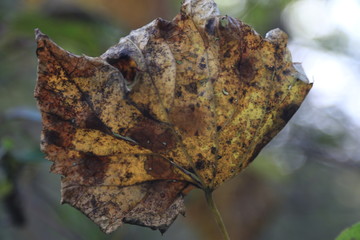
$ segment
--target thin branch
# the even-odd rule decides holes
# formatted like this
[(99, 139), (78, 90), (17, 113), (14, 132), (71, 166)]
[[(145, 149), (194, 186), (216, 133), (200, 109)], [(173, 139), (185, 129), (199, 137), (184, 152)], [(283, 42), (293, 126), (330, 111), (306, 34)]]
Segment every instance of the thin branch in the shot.
[(220, 213), (214, 201), (212, 193), (213, 193), (213, 190), (207, 189), (204, 190), (206, 199), (208, 206), (213, 214), (214, 217), (222, 234), (224, 240), (230, 240), (230, 238), (225, 225), (222, 218)]

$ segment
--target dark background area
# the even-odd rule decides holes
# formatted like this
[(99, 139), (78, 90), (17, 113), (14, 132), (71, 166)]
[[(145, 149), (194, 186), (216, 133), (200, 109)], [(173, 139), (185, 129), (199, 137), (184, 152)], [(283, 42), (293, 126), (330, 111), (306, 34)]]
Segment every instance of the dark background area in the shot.
[[(360, 25), (358, 14), (360, 3), (354, 0), (341, 1), (337, 0), (289, 0), (259, 1), (218, 0), (221, 13), (237, 17), (251, 25), (263, 36), (271, 29), (279, 27), (291, 35), (289, 46), (293, 53), (293, 61), (302, 62), (309, 78), (315, 81), (313, 89), (301, 108), (287, 126), (261, 153), (251, 166), (241, 174), (215, 191), (215, 197), (233, 239), (255, 240), (277, 240), (281, 239), (302, 240), (334, 239), (342, 229), (360, 220), (360, 142), (359, 137), (360, 121), (360, 82), (358, 78), (360, 67), (360, 35), (357, 30)], [(39, 147), (41, 123), (33, 94), (36, 78), (37, 59), (35, 53), (34, 29), (39, 28), (63, 48), (77, 54), (97, 56), (116, 43), (120, 37), (158, 17), (170, 20), (177, 14), (181, 1), (173, 0), (22, 0), (1, 0), (0, 7), (0, 239), (82, 239), (86, 240), (105, 239), (220, 239), (218, 230), (206, 206), (202, 191), (194, 190), (186, 197), (187, 217), (180, 216), (163, 236), (158, 232), (136, 226), (125, 225), (110, 235), (103, 234), (96, 225), (75, 209), (67, 205), (60, 205), (60, 176), (49, 173), (51, 163), (44, 159)]]

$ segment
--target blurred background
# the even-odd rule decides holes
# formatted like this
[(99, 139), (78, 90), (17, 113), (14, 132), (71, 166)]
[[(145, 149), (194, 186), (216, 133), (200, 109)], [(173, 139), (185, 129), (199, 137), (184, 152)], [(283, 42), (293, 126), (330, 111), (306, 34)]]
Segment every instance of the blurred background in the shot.
[[(217, 0), (221, 13), (238, 18), (251, 25), (263, 36), (268, 30), (279, 27), (290, 35), (289, 45), (295, 62), (301, 62), (309, 78), (316, 83), (301, 108), (286, 127), (262, 152), (249, 168), (215, 192), (215, 197), (233, 239), (250, 240), (308, 240), (333, 239), (346, 227), (360, 220), (360, 79), (360, 0)], [(90, 240), (105, 239), (195, 239), (220, 240), (217, 228), (206, 207), (202, 192), (194, 190), (186, 197), (187, 217), (180, 216), (163, 236), (157, 231), (130, 225), (125, 225), (111, 235), (105, 235), (94, 224), (78, 211), (67, 205), (60, 205), (60, 176), (49, 173), (50, 162), (44, 159), (39, 149), (39, 140), (41, 124), (33, 93), (36, 79), (37, 60), (35, 53), (34, 28), (39, 28), (62, 47), (76, 54), (98, 56), (130, 31), (146, 24), (158, 16), (170, 20), (176, 15), (181, 4), (178, 0), (0, 0), (0, 239), (78, 239)]]

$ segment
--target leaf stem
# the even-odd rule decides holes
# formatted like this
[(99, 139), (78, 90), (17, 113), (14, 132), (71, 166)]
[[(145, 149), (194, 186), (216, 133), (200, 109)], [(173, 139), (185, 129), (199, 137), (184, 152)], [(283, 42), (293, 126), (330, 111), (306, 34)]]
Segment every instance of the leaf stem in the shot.
[(222, 234), (224, 240), (230, 240), (230, 238), (224, 223), (220, 213), (214, 201), (213, 196), (213, 190), (207, 189), (204, 190), (206, 199), (208, 206), (212, 212), (220, 230)]

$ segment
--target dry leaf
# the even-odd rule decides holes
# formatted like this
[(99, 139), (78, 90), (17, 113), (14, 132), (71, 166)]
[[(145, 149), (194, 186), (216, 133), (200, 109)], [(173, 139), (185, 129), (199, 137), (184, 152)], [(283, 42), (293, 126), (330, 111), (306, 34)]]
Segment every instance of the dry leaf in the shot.
[(226, 16), (220, 16), (216, 4), (211, 0), (186, 0), (182, 6), (180, 14), (172, 21), (157, 19), (140, 29), (133, 31), (99, 57), (76, 56), (60, 48), (40, 31), (36, 30), (37, 54), (39, 59), (38, 80), (35, 93), (43, 119), (43, 126), (41, 146), (48, 159), (54, 162), (51, 171), (62, 175), (62, 203), (68, 203), (83, 212), (108, 234), (124, 223), (141, 225), (165, 231), (179, 214), (184, 212), (183, 196), (192, 186), (211, 191), (240, 172), (253, 160), (259, 152), (285, 125), (296, 111), (311, 87), (299, 64), (292, 63), (289, 51), (286, 47), (287, 35), (279, 29), (272, 30), (263, 38), (247, 25), (236, 19)]

